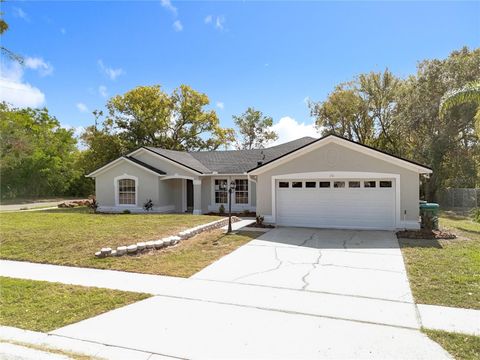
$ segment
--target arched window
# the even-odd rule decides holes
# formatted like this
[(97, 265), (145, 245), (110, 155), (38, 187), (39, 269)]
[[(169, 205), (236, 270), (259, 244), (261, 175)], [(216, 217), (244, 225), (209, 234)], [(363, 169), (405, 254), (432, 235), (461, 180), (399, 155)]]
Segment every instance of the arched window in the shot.
[(129, 178), (126, 178), (118, 180), (118, 205), (136, 205), (136, 180)]

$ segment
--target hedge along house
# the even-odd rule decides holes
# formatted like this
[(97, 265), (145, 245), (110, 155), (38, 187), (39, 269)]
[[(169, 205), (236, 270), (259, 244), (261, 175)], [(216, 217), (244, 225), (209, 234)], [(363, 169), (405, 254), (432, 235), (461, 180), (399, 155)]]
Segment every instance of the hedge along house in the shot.
[(218, 151), (182, 152), (150, 147), (143, 147), (113, 161), (86, 176), (95, 178), (97, 199), (100, 212), (121, 212), (127, 209), (133, 212), (142, 212), (144, 203), (152, 199), (154, 212), (190, 212), (198, 214), (218, 211), (220, 206), (228, 207), (228, 183), (235, 181), (236, 189), (232, 197), (232, 211), (239, 212), (249, 210), (265, 217), (265, 221), (285, 226), (369, 229), (419, 228), (419, 176), (431, 174), (431, 169), (422, 165), (334, 135), (329, 135), (319, 139), (306, 137), (266, 149)]

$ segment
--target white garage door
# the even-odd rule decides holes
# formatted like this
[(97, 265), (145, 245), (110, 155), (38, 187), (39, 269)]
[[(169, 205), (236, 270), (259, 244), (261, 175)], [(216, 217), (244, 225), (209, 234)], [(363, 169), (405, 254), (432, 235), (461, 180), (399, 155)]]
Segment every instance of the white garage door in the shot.
[(343, 180), (301, 179), (297, 180), (277, 180), (276, 185), (276, 196), (277, 224), (287, 226), (338, 228), (377, 229), (390, 229), (395, 227), (395, 179), (347, 179)]

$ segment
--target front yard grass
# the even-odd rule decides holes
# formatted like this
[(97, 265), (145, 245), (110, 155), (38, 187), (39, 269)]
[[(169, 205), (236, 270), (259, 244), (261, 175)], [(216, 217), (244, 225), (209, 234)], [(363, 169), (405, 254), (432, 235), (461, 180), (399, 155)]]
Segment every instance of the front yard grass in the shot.
[(188, 277), (214, 261), (256, 237), (258, 233), (242, 233), (226, 236), (220, 230), (207, 232), (182, 242), (177, 246), (136, 256), (125, 256), (116, 258), (96, 259), (94, 253), (104, 247), (116, 248), (121, 245), (127, 245), (141, 241), (148, 241), (175, 234), (185, 229), (204, 223), (211, 222), (221, 218), (215, 216), (176, 214), (92, 214), (84, 208), (74, 208), (22, 213), (0, 213), (0, 233), (1, 237), (0, 258), (62, 265), (121, 270), (125, 271)]
[(145, 294), (61, 284), (55, 283), (0, 277), (0, 325), (11, 326), (28, 330), (47, 332), (129, 304), (150, 297), (150, 295)]
[(400, 239), (400, 244), (405, 261), (412, 291), (417, 303), (480, 309), (480, 224), (475, 222), (468, 218), (454, 215), (442, 214), (440, 221), (440, 227), (454, 232), (459, 238), (451, 240), (422, 240)]
[(480, 336), (475, 336), (449, 332), (423, 329), (422, 331), (426, 334), (433, 340), (437, 342), (457, 360), (476, 360), (480, 358)]

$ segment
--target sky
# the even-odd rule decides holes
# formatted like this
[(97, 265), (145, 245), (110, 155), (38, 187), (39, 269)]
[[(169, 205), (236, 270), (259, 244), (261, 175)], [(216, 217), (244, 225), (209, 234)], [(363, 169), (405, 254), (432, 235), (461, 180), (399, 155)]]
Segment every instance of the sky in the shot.
[(480, 2), (412, 2), (323, 2), (223, 1), (219, 2), (181, 1), (10, 1), (0, 4), (10, 28), (2, 38), (2, 45), (24, 57), (26, 63), (21, 66), (2, 58), (0, 70), (0, 100), (6, 100), (19, 107), (46, 107), (64, 126), (74, 128), (77, 134), (93, 123), (93, 109), (103, 110), (108, 98), (142, 85), (160, 84), (164, 91), (170, 92), (181, 84), (187, 84), (209, 96), (211, 108), (216, 110), (222, 126), (233, 127), (232, 115), (239, 115), (251, 105), (274, 119), (274, 130), (280, 134), (279, 143), (303, 136), (318, 136), (307, 105), (308, 101), (323, 101), (337, 84), (351, 80), (358, 74), (387, 68), (402, 78), (415, 73), (417, 63), (423, 59), (444, 58), (452, 51), (465, 46), (477, 49), (480, 45)]

